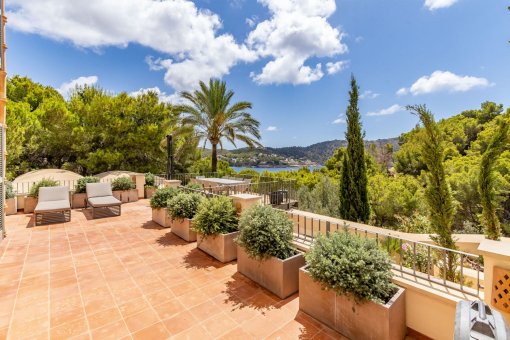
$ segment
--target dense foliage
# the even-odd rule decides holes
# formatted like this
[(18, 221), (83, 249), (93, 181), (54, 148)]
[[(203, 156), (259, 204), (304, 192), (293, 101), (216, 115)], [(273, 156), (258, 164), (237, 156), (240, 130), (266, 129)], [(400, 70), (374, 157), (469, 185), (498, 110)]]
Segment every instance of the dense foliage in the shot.
[(178, 189), (169, 186), (162, 188), (158, 189), (154, 192), (152, 197), (150, 199), (150, 207), (153, 209), (167, 208), (168, 201), (172, 198), (180, 193)]
[(347, 131), (345, 135), (348, 144), (343, 158), (340, 185), (340, 216), (345, 219), (353, 221), (368, 223), (370, 219), (370, 208), (367, 183), (368, 184), (364, 145), (364, 134), (361, 130), (361, 117), (358, 106), (358, 94), (359, 88), (353, 75), (351, 78), (351, 87), (349, 105), (346, 112), (347, 122)]
[(323, 215), (334, 217), (339, 217), (339, 199), (338, 194), (339, 188), (337, 184), (329, 177), (321, 175), (319, 181), (312, 190), (307, 186), (301, 186), (298, 191), (297, 194), (299, 205), (299, 209)]
[(145, 173), (145, 187), (154, 187), (155, 185), (155, 175), (149, 172), (147, 173)]
[(37, 182), (31, 186), (28, 197), (31, 197), (38, 198), (39, 190), (40, 187), (52, 187), (59, 186), (59, 182), (50, 178), (43, 178), (41, 181)]
[(239, 220), (239, 227), (240, 233), (236, 240), (237, 244), (244, 249), (249, 258), (262, 262), (274, 257), (284, 260), (296, 254), (296, 251), (293, 245), (293, 223), (284, 211), (277, 210), (269, 206), (254, 205), (247, 210), (243, 211)]
[(195, 190), (203, 190), (203, 186), (202, 185), (198, 183), (194, 183), (190, 182), (191, 183), (186, 184), (184, 187)]
[(172, 218), (172, 220), (181, 220), (185, 218), (189, 219), (193, 219), (195, 215), (198, 211), (200, 207), (204, 202), (205, 198), (201, 194), (195, 193), (188, 194), (180, 193), (169, 200), (167, 206), (169, 214)]
[(86, 184), (89, 183), (99, 183), (100, 181), (101, 180), (97, 177), (91, 176), (85, 176), (87, 177), (83, 177), (77, 180), (77, 184), (76, 186), (75, 193), (85, 193), (86, 191)]
[(7, 177), (11, 179), (29, 170), (43, 168), (62, 168), (86, 175), (111, 170), (126, 170), (158, 173), (163, 172), (166, 167), (165, 151), (159, 143), (172, 127), (169, 123), (176, 115), (169, 104), (160, 103), (157, 94), (152, 92), (133, 97), (126, 93), (114, 94), (97, 87), (77, 87), (66, 100), (53, 88), (35, 83), (27, 77), (12, 76), (7, 79), (7, 123), (9, 130), (7, 137)]
[(396, 286), (390, 281), (393, 275), (391, 271), (392, 265), (389, 255), (380, 249), (374, 239), (350, 234), (347, 230), (343, 232), (334, 232), (328, 237), (323, 234), (318, 234), (310, 250), (304, 255), (308, 266), (308, 272), (315, 282), (320, 282), (325, 289), (335, 291), (337, 295), (353, 298), (356, 303), (360, 304), (369, 300), (385, 304), (392, 296)]
[(111, 186), (113, 191), (123, 191), (135, 189), (136, 186), (133, 180), (129, 177), (119, 177), (112, 181), (112, 182)]
[(194, 217), (193, 230), (206, 238), (207, 236), (221, 234), (228, 234), (237, 231), (238, 224), (238, 220), (235, 207), (233, 207), (231, 198), (224, 196), (219, 196), (205, 200)]
[(5, 187), (5, 199), (11, 199), (15, 198), (15, 193), (14, 191), (12, 182), (8, 181), (7, 180)]

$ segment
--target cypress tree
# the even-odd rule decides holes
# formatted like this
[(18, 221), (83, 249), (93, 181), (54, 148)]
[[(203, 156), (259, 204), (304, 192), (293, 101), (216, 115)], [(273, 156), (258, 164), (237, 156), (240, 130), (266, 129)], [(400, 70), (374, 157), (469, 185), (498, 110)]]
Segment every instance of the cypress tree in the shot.
[[(429, 211), (430, 226), (435, 235), (429, 237), (441, 247), (452, 249), (457, 249), (457, 248), (452, 236), (452, 225), (455, 209), (451, 190), (446, 178), (446, 174), (443, 163), (444, 159), (444, 146), (443, 137), (435, 120), (432, 113), (426, 109), (425, 105), (407, 106), (407, 109), (419, 117), (424, 127), (425, 133), (421, 146), (421, 154), (424, 162), (428, 168), (427, 177), (427, 184), (425, 192), (425, 198)], [(446, 279), (453, 281), (456, 279), (456, 268), (458, 259), (456, 254), (449, 251), (446, 266)], [(435, 253), (438, 259), (438, 267), (443, 268), (443, 251)], [(442, 269), (439, 273), (443, 274)]]
[(481, 159), (479, 177), (479, 190), (482, 208), (481, 222), (485, 227), (486, 238), (493, 240), (500, 240), (501, 234), (501, 228), (497, 213), (498, 204), (497, 203), (497, 193), (494, 187), (495, 182), (494, 167), (496, 162), (500, 155), (503, 148), (508, 141), (508, 136), (509, 126), (507, 118), (510, 113), (509, 108), (506, 115), (501, 120), (498, 127)]
[(343, 166), (340, 184), (340, 216), (347, 220), (368, 223), (370, 216), (370, 208), (368, 196), (368, 184), (364, 145), (364, 134), (361, 130), (362, 126), (360, 119), (360, 114), (358, 106), (358, 96), (359, 88), (356, 82), (354, 75), (351, 75), (351, 86), (349, 105), (346, 111), (347, 125), (346, 139), (348, 143), (346, 151), (343, 160)]

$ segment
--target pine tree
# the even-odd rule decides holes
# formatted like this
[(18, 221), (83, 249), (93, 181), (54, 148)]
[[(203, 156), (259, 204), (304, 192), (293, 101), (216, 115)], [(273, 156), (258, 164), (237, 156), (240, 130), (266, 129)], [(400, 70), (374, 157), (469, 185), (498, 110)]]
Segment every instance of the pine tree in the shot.
[[(426, 109), (425, 105), (407, 106), (407, 109), (419, 117), (423, 125), (425, 131), (425, 135), (421, 145), (421, 154), (424, 162), (428, 168), (427, 177), (427, 186), (425, 192), (425, 198), (429, 211), (430, 226), (435, 235), (430, 238), (441, 247), (452, 249), (458, 249), (452, 237), (452, 224), (455, 211), (451, 190), (446, 178), (446, 175), (443, 163), (444, 159), (444, 146), (443, 137), (435, 120), (432, 113)], [(455, 281), (456, 277), (457, 255), (449, 251), (446, 266), (447, 280)], [(443, 251), (436, 253), (440, 264), (443, 260)], [(437, 266), (442, 268), (442, 264)]]
[(347, 125), (346, 139), (348, 143), (346, 152), (343, 161), (342, 171), (340, 185), (340, 216), (347, 220), (368, 223), (370, 216), (370, 208), (368, 196), (368, 184), (364, 145), (364, 134), (361, 130), (362, 126), (360, 119), (360, 114), (358, 106), (358, 96), (359, 88), (353, 75), (351, 77), (351, 87), (349, 105), (346, 111)]
[(506, 116), (502, 118), (497, 129), (481, 159), (479, 175), (479, 190), (482, 208), (481, 222), (485, 227), (485, 232), (488, 239), (495, 240), (499, 240), (501, 236), (501, 228), (497, 213), (498, 204), (497, 203), (497, 193), (494, 188), (495, 184), (494, 166), (501, 153), (502, 149), (508, 141), (508, 136), (509, 126), (507, 118), (510, 113), (508, 108)]

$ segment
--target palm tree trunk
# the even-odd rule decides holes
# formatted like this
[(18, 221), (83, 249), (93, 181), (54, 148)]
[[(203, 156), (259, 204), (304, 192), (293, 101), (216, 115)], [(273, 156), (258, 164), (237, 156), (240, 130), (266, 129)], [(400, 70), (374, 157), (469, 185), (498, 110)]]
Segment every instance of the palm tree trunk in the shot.
[(212, 171), (213, 173), (217, 171), (217, 144), (213, 143), (212, 144)]

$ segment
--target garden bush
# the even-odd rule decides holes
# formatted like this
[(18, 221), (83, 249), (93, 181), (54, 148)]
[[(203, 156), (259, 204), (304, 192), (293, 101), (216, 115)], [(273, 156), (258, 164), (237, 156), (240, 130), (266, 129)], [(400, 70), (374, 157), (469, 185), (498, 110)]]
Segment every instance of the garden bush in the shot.
[(262, 262), (274, 257), (284, 260), (296, 254), (296, 250), (292, 244), (293, 238), (293, 222), (288, 218), (286, 213), (275, 209), (270, 206), (265, 206), (255, 205), (243, 212), (239, 220), (239, 226), (240, 234), (235, 240), (238, 245), (244, 249), (250, 259), (254, 259)]
[(233, 207), (231, 198), (224, 196), (219, 196), (204, 201), (203, 203), (194, 217), (194, 231), (201, 234), (205, 238), (210, 235), (225, 234), (231, 233), (237, 231), (238, 223), (238, 219), (236, 215), (236, 209)]
[(113, 181), (111, 185), (113, 191), (123, 191), (135, 189), (135, 184), (131, 178), (129, 177), (118, 177)]
[(188, 194), (180, 193), (169, 200), (167, 205), (169, 213), (168, 215), (172, 217), (172, 221), (176, 220), (181, 220), (185, 218), (189, 219), (193, 219), (199, 208), (204, 202), (205, 198), (200, 194), (194, 193)]
[(308, 266), (308, 272), (315, 282), (320, 282), (326, 290), (333, 290), (340, 296), (352, 297), (357, 305), (369, 300), (383, 304), (389, 301), (394, 293), (396, 286), (390, 281), (393, 275), (391, 271), (392, 263), (388, 254), (379, 248), (375, 240), (351, 234), (347, 231), (331, 233), (328, 237), (323, 234), (318, 234), (309, 252), (304, 255)]
[(34, 184), (30, 189), (28, 197), (31, 197), (38, 198), (39, 188), (42, 187), (52, 187), (59, 186), (59, 182), (50, 178), (43, 178), (42, 180)]
[(5, 190), (5, 198), (7, 199), (11, 199), (15, 198), (15, 193), (13, 189), (13, 186), (11, 181), (7, 181), (6, 183)]
[(175, 188), (171, 187), (163, 187), (165, 188), (158, 189), (154, 192), (153, 196), (150, 199), (150, 207), (153, 209), (167, 208), (168, 201), (175, 196), (179, 194), (179, 190)]
[(154, 187), (155, 185), (155, 175), (149, 172), (150, 173), (145, 173), (145, 187)]
[(91, 176), (86, 176), (88, 177), (83, 177), (79, 179), (78, 179), (75, 192), (76, 194), (81, 193), (86, 193), (86, 184), (89, 183), (99, 183), (100, 181), (101, 180), (97, 177)]
[(191, 183), (191, 182), (186, 185), (183, 187), (195, 190), (201, 190), (201, 191), (203, 190), (203, 186), (201, 184), (197, 183)]

